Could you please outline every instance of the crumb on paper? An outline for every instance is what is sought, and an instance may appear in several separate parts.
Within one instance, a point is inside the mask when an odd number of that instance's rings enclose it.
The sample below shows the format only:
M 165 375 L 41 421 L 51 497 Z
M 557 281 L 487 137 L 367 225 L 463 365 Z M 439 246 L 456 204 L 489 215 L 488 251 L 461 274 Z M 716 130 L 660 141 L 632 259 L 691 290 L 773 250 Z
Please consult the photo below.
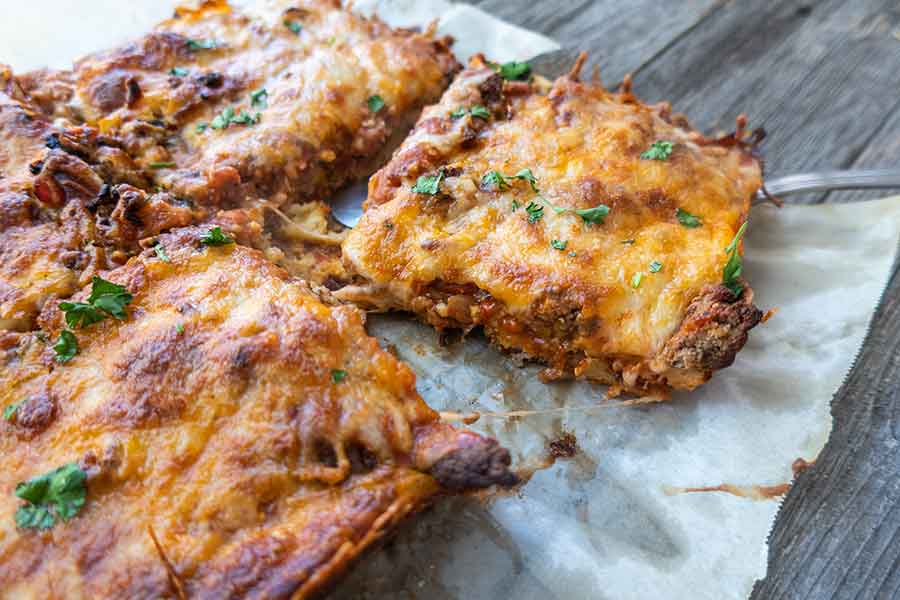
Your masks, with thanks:
M 548 444 L 548 448 L 551 455 L 555 458 L 572 458 L 579 450 L 576 437 L 573 433 L 563 431 L 557 439 L 551 440 Z

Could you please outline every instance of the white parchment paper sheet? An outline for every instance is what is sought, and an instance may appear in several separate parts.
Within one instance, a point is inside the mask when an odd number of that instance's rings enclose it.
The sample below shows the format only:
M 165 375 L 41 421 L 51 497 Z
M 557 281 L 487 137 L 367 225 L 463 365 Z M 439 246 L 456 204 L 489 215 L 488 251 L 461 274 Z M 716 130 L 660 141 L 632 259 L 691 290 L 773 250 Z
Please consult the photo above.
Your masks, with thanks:
M 900 232 L 900 198 L 850 205 L 753 209 L 746 245 L 745 271 L 761 308 L 778 307 L 778 314 L 756 329 L 735 363 L 696 393 L 679 395 L 670 403 L 635 408 L 600 402 L 604 390 L 584 383 L 544 385 L 536 381 L 536 367 L 519 368 L 475 336 L 443 349 L 432 331 L 403 317 L 372 317 L 369 329 L 416 369 L 421 393 L 434 408 L 461 411 L 550 410 L 543 414 L 515 419 L 484 417 L 475 427 L 499 438 L 523 464 L 544 456 L 546 444 L 564 431 L 575 433 L 581 451 L 538 473 L 515 494 L 492 499 L 485 505 L 474 499 L 449 499 L 404 528 L 386 548 L 369 556 L 336 591 L 335 597 L 450 599 L 513 598 L 519 600 L 585 598 L 743 598 L 766 569 L 766 539 L 779 502 L 747 499 L 720 492 L 672 493 L 671 487 L 776 484 L 789 481 L 794 458 L 815 459 L 830 431 L 829 403 L 858 351 L 896 251 Z M 0 22 L 0 58 L 19 71 L 45 66 L 67 68 L 74 58 L 139 35 L 170 14 L 176 2 L 153 0 L 45 0 L 38 9 L 27 3 L 9 3 Z M 376 10 L 394 26 L 423 25 L 438 17 L 440 32 L 454 35 L 460 60 L 480 51 L 497 61 L 523 59 L 559 48 L 555 42 L 504 23 L 472 7 L 439 0 L 358 0 L 354 6 L 363 13 Z

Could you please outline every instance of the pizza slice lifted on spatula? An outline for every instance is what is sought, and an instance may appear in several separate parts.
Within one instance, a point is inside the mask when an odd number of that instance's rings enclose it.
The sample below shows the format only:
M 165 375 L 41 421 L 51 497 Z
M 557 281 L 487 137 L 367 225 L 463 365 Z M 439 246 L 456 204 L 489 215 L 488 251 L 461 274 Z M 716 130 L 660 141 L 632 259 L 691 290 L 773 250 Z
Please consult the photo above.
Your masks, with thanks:
M 413 132 L 391 159 L 371 180 L 363 218 L 343 244 L 344 259 L 358 282 L 337 292 L 369 308 L 409 310 L 439 329 L 469 329 L 480 326 L 496 345 L 545 363 L 544 380 L 579 375 L 641 396 L 666 397 L 671 389 L 693 389 L 731 362 L 762 315 L 752 303 L 752 291 L 741 276 L 741 243 L 752 195 L 761 187 L 761 164 L 753 149 L 762 132 L 747 132 L 741 116 L 736 133 L 715 139 L 700 135 L 666 104 L 646 105 L 635 99 L 628 82 L 618 94 L 578 78 L 583 56 L 569 74 L 552 83 L 532 77 L 526 64 L 495 65 L 476 55 L 437 104 L 426 109 Z
M 437 495 L 517 482 L 509 469 L 510 455 L 494 441 L 443 423 L 416 393 L 414 373 L 364 333 L 362 311 L 336 302 L 327 290 L 293 279 L 255 250 L 233 243 L 242 232 L 214 226 L 181 228 L 157 237 L 149 248 L 118 269 L 103 274 L 67 302 L 45 307 L 40 319 L 43 335 L 6 332 L 2 338 L 0 447 L 5 459 L 0 481 L 0 588 L 4 596 L 23 598 L 152 597 L 227 598 L 304 598 L 328 585 L 366 548 Z

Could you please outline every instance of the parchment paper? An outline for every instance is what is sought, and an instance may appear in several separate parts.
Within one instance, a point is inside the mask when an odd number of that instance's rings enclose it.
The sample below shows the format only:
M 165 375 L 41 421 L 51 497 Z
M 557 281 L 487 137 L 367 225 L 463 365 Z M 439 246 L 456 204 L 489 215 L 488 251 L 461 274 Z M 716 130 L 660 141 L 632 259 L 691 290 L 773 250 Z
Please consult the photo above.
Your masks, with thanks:
M 404 528 L 387 547 L 368 556 L 333 595 L 338 598 L 480 599 L 657 598 L 744 598 L 766 569 L 766 541 L 779 501 L 747 498 L 723 492 L 681 493 L 682 488 L 730 484 L 749 487 L 790 482 L 795 458 L 815 459 L 832 428 L 828 404 L 857 354 L 897 249 L 900 232 L 900 197 L 861 204 L 776 208 L 766 205 L 753 208 L 746 244 L 745 273 L 762 308 L 778 307 L 777 315 L 755 329 L 735 364 L 695 393 L 677 395 L 668 403 L 631 408 L 603 400 L 604 388 L 583 383 L 544 385 L 536 380 L 537 367 L 522 368 L 492 349 L 477 335 L 442 349 L 433 331 L 402 316 L 371 317 L 369 330 L 411 364 L 418 375 L 421 394 L 436 409 L 466 412 L 549 411 L 519 418 L 484 417 L 472 427 L 494 436 L 511 449 L 520 465 L 537 465 L 546 455 L 546 445 L 566 431 L 575 435 L 579 449 L 574 455 L 538 472 L 516 493 L 480 501 L 472 498 L 446 500 Z M 45 65 L 67 67 L 75 57 L 139 35 L 170 13 L 176 2 L 92 0 L 47 0 L 38 11 L 24 2 L 7 7 L 0 28 L 0 58 L 20 71 Z M 524 59 L 559 47 L 553 41 L 498 21 L 473 8 L 440 0 L 359 0 L 356 10 L 378 12 L 392 25 L 421 25 L 439 17 L 439 31 L 454 35 L 461 60 L 480 50 L 498 61 Z

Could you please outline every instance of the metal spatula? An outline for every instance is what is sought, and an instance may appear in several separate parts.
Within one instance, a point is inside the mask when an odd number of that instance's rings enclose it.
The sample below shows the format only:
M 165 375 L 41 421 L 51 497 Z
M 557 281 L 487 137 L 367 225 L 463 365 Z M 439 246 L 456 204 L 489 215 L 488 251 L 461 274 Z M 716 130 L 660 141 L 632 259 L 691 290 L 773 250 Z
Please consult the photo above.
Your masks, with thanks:
M 874 169 L 867 170 L 827 171 L 790 175 L 768 179 L 766 183 L 766 189 L 771 196 L 780 197 L 794 194 L 835 190 L 862 189 L 900 189 L 900 169 Z M 352 227 L 356 225 L 362 213 L 361 206 L 366 197 L 367 185 L 357 184 L 345 190 L 333 200 L 332 209 L 335 219 L 347 227 Z M 764 201 L 767 195 L 761 190 L 756 193 L 755 201 Z

